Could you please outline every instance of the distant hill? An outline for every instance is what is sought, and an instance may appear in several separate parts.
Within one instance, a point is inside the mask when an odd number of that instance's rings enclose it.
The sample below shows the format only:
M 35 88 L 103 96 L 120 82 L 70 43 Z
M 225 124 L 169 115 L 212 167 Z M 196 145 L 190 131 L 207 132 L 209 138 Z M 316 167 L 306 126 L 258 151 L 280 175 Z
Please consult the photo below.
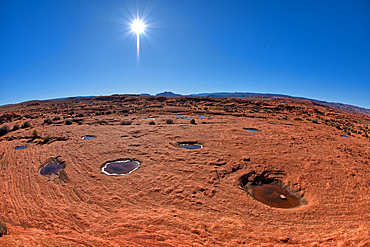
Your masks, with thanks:
M 331 108 L 339 109 L 350 112 L 354 113 L 370 115 L 370 109 L 355 106 L 341 103 L 328 102 L 317 100 L 310 99 L 302 97 L 295 97 L 287 95 L 280 94 L 260 93 L 238 92 L 231 93 L 229 92 L 225 92 L 203 93 L 186 95 L 176 94 L 169 91 L 158 93 L 155 95 L 151 95 L 147 93 L 143 93 L 135 96 L 149 97 L 147 96 L 164 97 L 182 97 L 180 96 L 189 97 L 203 97 L 226 98 L 250 98 L 255 97 L 259 98 L 280 97 L 295 99 L 302 99 L 311 101 L 313 104 Z M 51 99 L 53 100 L 76 99 L 85 99 L 94 98 L 98 100 L 111 100 L 114 95 L 115 98 L 119 98 L 123 95 L 116 94 L 111 96 L 82 96 L 68 97 L 56 99 Z M 23 102 L 23 104 L 27 103 L 28 104 L 37 104 L 38 100 L 34 100 L 36 101 Z
M 287 95 L 279 94 L 260 93 L 238 92 L 233 93 L 225 92 L 217 92 L 213 93 L 208 93 L 192 94 L 187 96 L 198 97 L 208 97 L 229 98 L 252 97 L 285 97 L 299 99 L 304 99 L 312 101 L 314 104 L 323 106 L 328 107 L 344 110 L 354 113 L 356 113 L 370 115 L 370 109 L 355 106 L 341 103 L 329 102 L 315 100 L 303 97 L 295 97 Z M 171 92 L 166 92 L 169 93 Z
M 370 115 L 370 109 L 355 106 L 341 103 L 328 102 L 315 100 L 311 100 L 314 104 L 323 106 L 328 107 L 339 109 L 351 112 L 363 114 Z
M 61 100 L 73 98 L 86 98 L 97 97 L 95 96 L 73 96 L 69 97 L 65 97 L 61 98 L 49 99 L 47 100 Z
M 251 97 L 255 96 L 262 97 L 291 97 L 293 96 L 278 94 L 267 94 L 257 93 L 239 92 L 230 93 L 228 92 L 216 92 L 214 93 L 208 93 L 192 94 L 189 96 L 198 97 L 223 97 L 227 98 L 236 97 Z
M 166 92 L 156 94 L 155 96 L 160 97 L 179 97 L 184 96 L 180 94 L 176 94 L 171 92 L 164 91 Z

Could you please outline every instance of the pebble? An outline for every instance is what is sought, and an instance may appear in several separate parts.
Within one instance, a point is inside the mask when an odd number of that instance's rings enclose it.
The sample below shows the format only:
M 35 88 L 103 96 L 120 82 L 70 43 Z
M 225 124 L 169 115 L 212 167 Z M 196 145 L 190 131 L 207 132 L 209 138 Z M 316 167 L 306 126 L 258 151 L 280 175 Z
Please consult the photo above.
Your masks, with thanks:
M 280 194 L 280 198 L 283 200 L 287 200 L 286 196 L 282 194 Z

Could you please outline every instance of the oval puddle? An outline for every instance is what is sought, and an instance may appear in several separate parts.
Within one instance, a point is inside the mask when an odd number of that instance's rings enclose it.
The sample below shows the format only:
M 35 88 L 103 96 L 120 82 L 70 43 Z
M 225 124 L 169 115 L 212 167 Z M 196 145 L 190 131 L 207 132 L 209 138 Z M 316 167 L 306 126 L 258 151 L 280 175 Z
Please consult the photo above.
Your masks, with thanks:
M 22 146 L 20 146 L 13 148 L 16 150 L 26 149 L 26 145 Z
M 180 127 L 184 128 L 188 128 L 188 126 L 184 125 L 180 126 Z
M 96 138 L 96 136 L 86 135 L 87 136 L 83 136 L 82 139 L 86 140 L 87 139 L 92 139 Z
M 260 132 L 260 130 L 253 128 L 242 128 L 245 130 L 249 131 Z
M 155 120 L 155 118 L 146 118 L 144 119 L 141 120 L 150 121 Z
M 186 117 L 182 119 L 188 120 L 191 119 Z
M 204 147 L 200 144 L 192 143 L 183 143 L 179 145 L 181 146 L 180 147 L 185 149 L 192 150 L 203 148 Z
M 132 160 L 118 160 L 116 161 L 108 162 L 104 164 L 101 171 L 107 175 L 125 175 L 130 173 L 136 170 L 140 167 L 140 163 L 138 161 Z
M 251 196 L 255 199 L 269 206 L 279 208 L 292 208 L 296 207 L 301 206 L 300 199 L 292 194 L 285 188 L 276 184 L 263 184 L 259 185 L 251 185 L 248 191 Z
M 349 138 L 349 136 L 341 135 L 341 137 L 348 138 Z
M 47 164 L 40 168 L 38 173 L 42 176 L 46 176 L 57 175 L 59 171 L 64 169 L 64 167 L 63 165 L 56 162 L 52 162 L 52 163 Z

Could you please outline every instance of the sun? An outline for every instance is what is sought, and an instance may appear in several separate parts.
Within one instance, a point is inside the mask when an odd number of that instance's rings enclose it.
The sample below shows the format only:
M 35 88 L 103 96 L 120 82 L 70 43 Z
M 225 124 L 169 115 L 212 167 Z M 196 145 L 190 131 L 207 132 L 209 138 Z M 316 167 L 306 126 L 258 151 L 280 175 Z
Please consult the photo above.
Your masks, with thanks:
M 137 20 L 134 20 L 131 26 L 133 32 L 135 32 L 137 34 L 143 33 L 145 29 L 145 25 L 141 20 L 135 19 Z

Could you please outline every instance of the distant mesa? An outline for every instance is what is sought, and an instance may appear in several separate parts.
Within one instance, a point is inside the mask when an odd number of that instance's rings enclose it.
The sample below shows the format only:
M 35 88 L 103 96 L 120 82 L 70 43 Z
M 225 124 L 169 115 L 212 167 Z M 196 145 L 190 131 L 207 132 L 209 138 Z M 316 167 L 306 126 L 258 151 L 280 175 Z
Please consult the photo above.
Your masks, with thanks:
M 176 94 L 172 92 L 168 91 L 164 91 L 166 92 L 159 93 L 154 96 L 161 97 L 180 97 L 183 95 L 179 94 Z
M 147 93 L 143 93 L 139 94 L 139 96 L 146 97 L 152 96 L 157 97 L 181 97 L 186 95 L 176 94 L 175 93 L 168 91 L 164 91 L 166 92 L 157 93 L 156 95 L 152 95 Z

